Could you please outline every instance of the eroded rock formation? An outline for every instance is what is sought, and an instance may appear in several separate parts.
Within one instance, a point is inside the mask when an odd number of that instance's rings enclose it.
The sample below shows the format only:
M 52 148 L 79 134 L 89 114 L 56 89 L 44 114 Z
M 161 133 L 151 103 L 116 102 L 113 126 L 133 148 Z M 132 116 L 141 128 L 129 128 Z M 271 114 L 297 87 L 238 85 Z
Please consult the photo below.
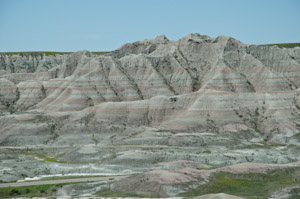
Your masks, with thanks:
M 156 191 L 159 196 L 175 196 L 203 182 L 188 173 L 197 171 L 201 168 L 221 167 L 242 163 L 288 164 L 299 161 L 300 133 L 300 48 L 281 48 L 274 46 L 264 46 L 248 45 L 225 35 L 214 38 L 198 34 L 191 34 L 177 41 L 170 41 L 164 36 L 127 44 L 110 53 L 99 55 L 86 51 L 80 51 L 70 54 L 47 55 L 42 53 L 0 54 L 0 146 L 1 154 L 0 169 L 2 181 L 10 181 L 47 174 L 52 175 L 59 173 L 92 173 L 110 172 L 116 174 L 143 172 L 145 173 L 114 184 L 113 190 L 122 191 L 135 188 L 137 192 L 151 194 Z M 232 196 L 222 195 L 208 195 L 203 198 L 218 197 L 224 198 Z M 284 188 L 283 194 L 297 187 Z M 136 186 L 140 179 L 144 181 Z M 230 170 L 235 167 L 224 167 Z M 173 183 L 178 181 L 178 186 Z
M 246 130 L 255 131 L 263 133 L 267 140 L 272 139 L 277 142 L 296 142 L 291 137 L 298 133 L 299 106 L 300 64 L 300 48 L 282 49 L 275 46 L 264 46 L 246 45 L 232 38 L 224 36 L 213 38 L 198 34 L 191 34 L 177 41 L 170 41 L 164 36 L 124 45 L 120 48 L 106 55 L 95 55 L 87 51 L 81 51 L 71 54 L 47 56 L 42 54 L 22 55 L 1 55 L 1 96 L 2 110 L 9 108 L 15 111 L 33 110 L 43 113 L 72 111 L 72 117 L 78 120 L 87 115 L 93 115 L 92 121 L 105 121 L 138 125 L 158 126 L 165 129 L 196 131 L 203 132 L 208 130 L 221 132 Z M 288 139 L 282 141 L 282 136 Z

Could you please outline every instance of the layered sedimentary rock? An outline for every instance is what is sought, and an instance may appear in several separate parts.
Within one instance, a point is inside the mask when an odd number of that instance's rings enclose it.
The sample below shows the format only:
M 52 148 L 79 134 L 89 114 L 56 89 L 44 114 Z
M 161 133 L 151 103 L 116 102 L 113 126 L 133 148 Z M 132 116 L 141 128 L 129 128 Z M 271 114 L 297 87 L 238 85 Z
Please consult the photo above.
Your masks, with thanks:
M 120 48 L 106 55 L 95 55 L 87 51 L 81 51 L 71 54 L 46 56 L 42 54 L 30 55 L 1 55 L 1 99 L 2 107 L 9 107 L 15 111 L 34 110 L 45 113 L 73 111 L 72 118 L 79 120 L 82 115 L 94 114 L 91 120 L 98 121 L 105 121 L 138 125 L 152 125 L 167 129 L 195 131 L 201 132 L 209 130 L 218 132 L 247 130 L 258 131 L 262 132 L 268 140 L 273 139 L 278 142 L 282 142 L 281 137 L 291 137 L 298 133 L 299 113 L 300 100 L 299 96 L 300 76 L 300 48 L 282 49 L 275 46 L 264 46 L 246 45 L 235 39 L 224 36 L 213 38 L 198 34 L 191 34 L 177 41 L 170 41 L 164 36 L 124 45 Z M 11 101 L 8 106 L 7 100 Z
M 114 183 L 88 185 L 93 193 L 103 188 L 127 194 L 129 189 L 136 193 L 145 194 L 149 196 L 178 196 L 215 178 L 207 178 L 211 172 L 250 172 L 267 173 L 269 169 L 281 170 L 281 166 L 275 164 L 287 164 L 288 168 L 296 168 L 289 174 L 290 180 L 294 180 L 293 186 L 283 185 L 270 192 L 269 196 L 288 195 L 291 190 L 298 190 L 298 173 L 299 164 L 293 163 L 299 161 L 300 133 L 300 48 L 279 48 L 275 46 L 264 46 L 248 45 L 225 35 L 214 38 L 198 34 L 191 34 L 177 41 L 170 41 L 164 36 L 127 44 L 110 53 L 99 55 L 86 51 L 80 51 L 70 54 L 56 54 L 48 55 L 41 53 L 0 54 L 0 180 L 5 182 L 44 175 L 70 174 L 101 175 L 105 173 L 122 174 L 143 173 Z M 223 194 L 207 195 L 200 198 L 229 198 L 234 196 Z M 77 193 L 85 194 L 91 191 L 78 188 Z M 223 169 L 205 170 L 201 168 L 218 168 L 229 165 Z M 267 167 L 261 166 L 261 162 L 271 164 Z M 257 173 L 256 181 L 261 179 Z M 71 185 L 67 190 L 74 190 Z

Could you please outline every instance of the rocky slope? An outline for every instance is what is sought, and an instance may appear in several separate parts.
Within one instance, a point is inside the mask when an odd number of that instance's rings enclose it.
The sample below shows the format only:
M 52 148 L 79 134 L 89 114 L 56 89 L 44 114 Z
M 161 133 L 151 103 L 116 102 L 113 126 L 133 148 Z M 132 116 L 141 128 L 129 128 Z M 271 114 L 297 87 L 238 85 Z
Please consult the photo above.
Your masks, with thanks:
M 44 160 L 48 157 L 56 157 L 55 164 L 64 163 L 78 163 L 71 172 L 80 172 L 80 163 L 92 162 L 99 168 L 105 168 L 111 171 L 110 165 L 119 165 L 118 171 L 126 170 L 130 172 L 138 171 L 142 172 L 154 169 L 176 169 L 178 165 L 159 163 L 182 160 L 198 162 L 198 167 L 205 168 L 225 166 L 244 162 L 267 163 L 289 163 L 300 160 L 299 154 L 300 140 L 300 48 L 280 48 L 276 46 L 260 46 L 244 44 L 234 38 L 223 36 L 213 38 L 198 34 L 191 34 L 177 41 L 170 41 L 164 36 L 127 44 L 110 53 L 97 55 L 84 50 L 70 54 L 47 55 L 42 53 L 14 54 L 0 54 L 0 145 L 3 152 L 3 160 L 12 154 L 14 161 L 24 161 L 25 167 L 31 167 L 28 158 L 43 154 Z M 19 166 L 1 175 L 3 181 L 20 179 L 24 173 L 30 177 L 43 174 L 46 163 L 43 168 L 35 167 L 30 172 Z M 49 168 L 48 173 L 55 174 L 68 169 L 64 166 Z M 0 165 L 4 170 L 12 164 L 4 160 Z M 100 172 L 94 167 L 87 172 Z M 14 170 L 22 171 L 14 175 Z
M 197 34 L 191 34 L 177 41 L 170 41 L 164 36 L 160 36 L 154 39 L 127 44 L 107 55 L 97 56 L 87 51 L 82 51 L 71 54 L 50 56 L 40 55 L 30 55 L 26 56 L 14 55 L 1 55 L 1 96 L 2 110 L 8 109 L 14 112 L 33 110 L 43 113 L 59 112 L 64 113 L 72 111 L 72 118 L 78 120 L 88 115 L 93 115 L 90 121 L 105 121 L 137 125 L 158 126 L 166 129 L 203 132 L 207 131 L 230 132 L 245 130 L 262 133 L 267 140 L 283 143 L 298 143 L 293 137 L 298 133 L 298 119 L 300 103 L 299 93 L 300 77 L 300 48 L 286 49 L 281 49 L 275 46 L 264 46 L 246 45 L 230 37 L 221 36 L 214 38 Z

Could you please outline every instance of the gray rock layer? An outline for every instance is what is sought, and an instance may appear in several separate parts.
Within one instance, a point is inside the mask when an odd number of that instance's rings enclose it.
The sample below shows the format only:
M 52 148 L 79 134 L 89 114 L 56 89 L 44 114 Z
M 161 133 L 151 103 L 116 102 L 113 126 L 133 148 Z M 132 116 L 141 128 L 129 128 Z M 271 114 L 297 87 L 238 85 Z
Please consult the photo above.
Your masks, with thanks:
M 60 128 L 67 132 L 86 119 L 86 125 L 96 127 L 103 123 L 124 124 L 138 126 L 155 126 L 161 129 L 168 129 L 174 131 L 203 132 L 232 132 L 247 131 L 260 134 L 266 140 L 270 140 L 279 143 L 299 144 L 300 80 L 300 48 L 282 49 L 275 46 L 265 46 L 247 45 L 230 37 L 224 36 L 213 38 L 198 34 L 191 34 L 177 41 L 170 41 L 164 36 L 124 45 L 120 48 L 106 55 L 95 55 L 87 51 L 81 51 L 71 54 L 46 56 L 45 54 L 27 55 L 0 55 L 0 99 L 2 112 L 8 111 L 13 112 L 27 111 L 43 114 L 56 118 L 60 115 L 64 115 L 64 123 Z M 0 140 L 6 143 L 11 135 L 15 135 L 21 133 L 12 120 L 0 129 Z M 41 124 L 39 133 L 49 137 L 49 128 L 44 128 Z M 1 117 L 0 123 L 6 121 L 8 117 L 16 118 L 8 115 Z M 21 121 L 27 121 L 26 117 Z M 55 123 L 54 118 L 50 121 Z

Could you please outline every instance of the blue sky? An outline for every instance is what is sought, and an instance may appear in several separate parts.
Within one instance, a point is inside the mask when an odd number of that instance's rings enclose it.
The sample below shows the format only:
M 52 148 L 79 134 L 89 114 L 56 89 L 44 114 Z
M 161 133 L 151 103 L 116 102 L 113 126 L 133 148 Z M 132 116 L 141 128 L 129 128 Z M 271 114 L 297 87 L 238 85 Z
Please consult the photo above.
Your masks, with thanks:
M 300 0 L 0 0 L 0 52 L 17 51 L 74 51 L 86 49 L 92 51 L 108 51 L 116 49 L 125 43 L 151 38 L 164 34 L 171 40 L 176 40 L 190 33 L 197 33 L 204 34 L 214 37 L 221 35 L 231 36 L 245 43 L 257 44 L 274 43 L 300 42 Z

